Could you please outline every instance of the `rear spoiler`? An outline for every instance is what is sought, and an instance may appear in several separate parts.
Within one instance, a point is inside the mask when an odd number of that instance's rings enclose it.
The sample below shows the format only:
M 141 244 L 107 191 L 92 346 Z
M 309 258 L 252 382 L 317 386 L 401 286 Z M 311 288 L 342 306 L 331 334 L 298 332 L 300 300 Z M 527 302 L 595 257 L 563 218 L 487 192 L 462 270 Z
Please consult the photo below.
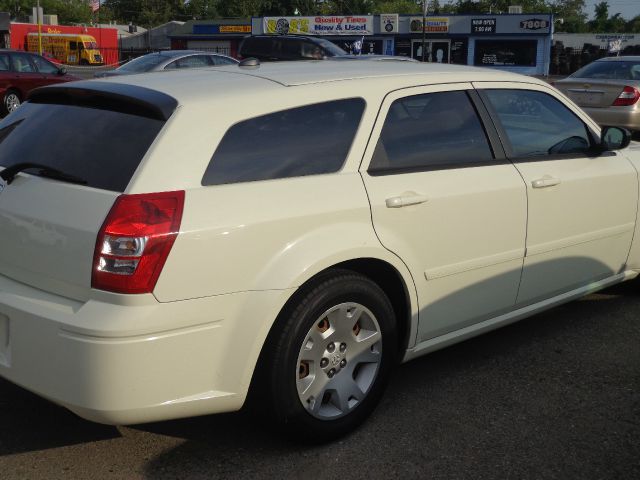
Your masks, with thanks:
M 177 99 L 158 91 L 138 86 L 92 80 L 66 83 L 37 88 L 30 92 L 28 99 L 31 103 L 74 105 L 121 112 L 166 121 L 175 110 L 178 104 Z

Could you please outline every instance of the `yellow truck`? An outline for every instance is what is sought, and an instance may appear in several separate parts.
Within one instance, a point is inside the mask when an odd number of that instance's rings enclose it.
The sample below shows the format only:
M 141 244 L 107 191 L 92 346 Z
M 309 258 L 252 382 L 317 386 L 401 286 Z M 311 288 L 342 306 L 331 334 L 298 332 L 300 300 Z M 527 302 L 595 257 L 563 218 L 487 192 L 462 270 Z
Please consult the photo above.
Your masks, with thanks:
M 58 61 L 65 64 L 72 65 L 102 65 L 104 62 L 103 57 L 93 36 L 84 34 L 43 33 L 40 35 L 42 44 L 42 51 L 48 53 Z M 39 41 L 37 32 L 27 33 L 27 47 L 28 51 L 39 52 Z

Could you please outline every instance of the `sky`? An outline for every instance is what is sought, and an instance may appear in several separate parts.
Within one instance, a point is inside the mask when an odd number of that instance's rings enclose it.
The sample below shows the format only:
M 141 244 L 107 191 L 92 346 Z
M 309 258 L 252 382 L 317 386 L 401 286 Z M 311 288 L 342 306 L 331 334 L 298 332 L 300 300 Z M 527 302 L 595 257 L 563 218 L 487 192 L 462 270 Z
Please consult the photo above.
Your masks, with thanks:
M 609 16 L 613 15 L 619 12 L 624 19 L 629 20 L 640 14 L 640 0 L 607 0 L 609 7 Z M 592 19 L 594 15 L 594 6 L 602 0 L 585 0 L 585 10 L 589 17 L 589 19 Z

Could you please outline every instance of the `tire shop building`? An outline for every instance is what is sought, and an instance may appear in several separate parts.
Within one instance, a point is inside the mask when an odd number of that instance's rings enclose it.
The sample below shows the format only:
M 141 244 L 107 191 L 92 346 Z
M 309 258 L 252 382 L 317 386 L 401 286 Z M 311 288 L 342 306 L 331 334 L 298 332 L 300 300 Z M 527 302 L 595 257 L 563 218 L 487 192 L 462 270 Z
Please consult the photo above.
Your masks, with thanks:
M 547 75 L 549 70 L 553 23 L 553 16 L 549 14 L 498 14 L 494 15 L 431 15 L 426 17 L 425 28 L 425 61 L 451 63 L 499 68 L 525 74 Z M 284 34 L 319 35 L 332 41 L 350 53 L 396 55 L 422 60 L 423 36 L 422 30 L 423 18 L 419 15 L 380 14 L 374 15 L 295 17 L 253 17 L 251 23 L 251 34 Z
M 167 36 L 170 38 L 172 49 L 194 49 L 211 51 L 237 57 L 238 47 L 244 37 L 252 33 L 250 18 L 234 18 L 232 19 L 196 20 L 186 22 Z
M 245 36 L 263 34 L 286 34 L 317 35 L 329 39 L 350 53 L 395 55 L 410 57 L 421 60 L 423 55 L 422 15 L 379 14 L 375 15 L 264 17 L 188 21 L 170 35 L 172 49 L 192 49 L 213 50 L 236 57 L 239 45 Z M 476 15 L 430 15 L 426 17 L 424 32 L 424 61 L 471 65 L 498 68 L 529 75 L 547 75 L 549 70 L 553 25 L 553 16 L 549 14 L 480 14 Z

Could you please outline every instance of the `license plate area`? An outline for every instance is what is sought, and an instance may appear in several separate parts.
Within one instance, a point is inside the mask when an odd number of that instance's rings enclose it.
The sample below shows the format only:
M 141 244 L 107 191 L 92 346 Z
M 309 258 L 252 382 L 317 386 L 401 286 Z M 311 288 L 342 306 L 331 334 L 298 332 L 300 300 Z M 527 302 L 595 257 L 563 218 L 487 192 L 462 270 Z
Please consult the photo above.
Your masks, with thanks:
M 602 99 L 603 93 L 601 92 L 577 92 L 572 95 L 573 99 L 578 105 L 583 106 L 596 106 L 600 104 Z

